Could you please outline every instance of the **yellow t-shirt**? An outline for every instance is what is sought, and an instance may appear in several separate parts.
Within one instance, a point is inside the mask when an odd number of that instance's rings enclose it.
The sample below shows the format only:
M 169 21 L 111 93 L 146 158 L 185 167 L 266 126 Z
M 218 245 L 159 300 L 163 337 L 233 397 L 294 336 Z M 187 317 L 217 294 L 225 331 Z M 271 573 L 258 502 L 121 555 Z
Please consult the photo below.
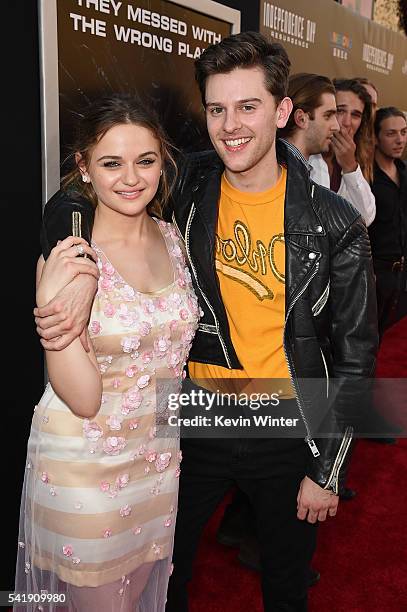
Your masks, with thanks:
M 196 380 L 237 378 L 244 379 L 285 379 L 284 384 L 277 387 L 281 398 L 294 398 L 283 346 L 283 332 L 285 317 L 285 252 L 284 229 L 284 205 L 286 186 L 286 169 L 282 168 L 281 175 L 276 185 L 267 191 L 258 193 L 246 193 L 233 188 L 223 174 L 222 178 L 216 239 L 215 262 L 222 298 L 227 314 L 232 341 L 243 370 L 232 370 L 220 366 L 195 362 L 189 362 L 190 377 Z

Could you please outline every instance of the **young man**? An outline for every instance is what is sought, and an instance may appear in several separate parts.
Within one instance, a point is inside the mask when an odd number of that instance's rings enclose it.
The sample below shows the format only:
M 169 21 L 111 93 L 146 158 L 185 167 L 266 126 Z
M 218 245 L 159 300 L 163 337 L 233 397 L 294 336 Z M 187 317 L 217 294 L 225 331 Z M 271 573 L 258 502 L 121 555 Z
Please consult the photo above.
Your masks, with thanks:
M 202 528 L 232 484 L 237 484 L 249 497 L 255 510 L 261 545 L 263 598 L 265 611 L 305 611 L 307 572 L 315 545 L 316 523 L 336 514 L 338 482 L 343 473 L 353 430 L 348 424 L 354 399 L 344 382 L 340 382 L 334 406 L 330 413 L 330 436 L 313 440 L 316 395 L 305 382 L 309 378 L 322 380 L 325 398 L 330 376 L 351 379 L 369 376 L 374 366 L 377 339 L 374 282 L 367 232 L 359 214 L 338 196 L 310 182 L 307 169 L 283 143 L 276 143 L 276 129 L 285 125 L 292 107 L 287 95 L 289 60 L 282 46 L 270 43 L 258 33 L 241 33 L 208 48 L 196 63 L 196 73 L 206 114 L 208 129 L 215 151 L 191 155 L 181 166 L 175 196 L 174 219 L 183 238 L 203 316 L 190 353 L 189 374 L 197 380 L 260 379 L 285 379 L 280 408 L 285 413 L 297 412 L 304 428 L 304 439 L 270 438 L 184 439 L 173 571 L 167 602 L 168 612 L 188 611 L 187 585 Z M 46 346 L 59 348 L 81 332 L 89 309 L 92 288 L 85 289 L 85 280 L 78 278 L 77 285 L 65 289 L 61 297 L 37 313 L 37 322 Z M 70 199 L 60 193 L 58 203 L 60 220 L 70 208 Z M 54 205 L 44 217 L 53 218 Z
M 311 155 L 308 162 L 312 165 L 311 174 L 312 180 L 336 192 L 351 203 L 361 214 L 367 226 L 371 224 L 375 216 L 375 200 L 369 185 L 372 175 L 373 152 L 371 148 L 372 140 L 372 122 L 371 99 L 364 86 L 354 79 L 335 79 L 334 83 L 336 94 L 337 115 L 340 131 L 334 134 L 328 151 L 318 155 Z
M 376 199 L 377 215 L 369 230 L 376 280 L 379 330 L 380 338 L 389 326 L 406 313 L 405 311 L 397 312 L 400 300 L 407 301 L 406 273 L 407 237 L 407 176 L 405 162 L 401 159 L 407 142 L 407 125 L 404 113 L 395 107 L 383 107 L 377 111 L 374 125 L 376 142 L 374 172 L 372 189 Z
M 331 80 L 324 76 L 308 73 L 301 73 L 290 76 L 288 94 L 293 103 L 293 110 L 285 127 L 279 130 L 278 135 L 296 147 L 304 157 L 306 163 L 312 155 L 327 154 L 333 142 L 335 134 L 339 132 L 340 128 L 337 118 L 337 111 L 335 95 L 335 88 Z

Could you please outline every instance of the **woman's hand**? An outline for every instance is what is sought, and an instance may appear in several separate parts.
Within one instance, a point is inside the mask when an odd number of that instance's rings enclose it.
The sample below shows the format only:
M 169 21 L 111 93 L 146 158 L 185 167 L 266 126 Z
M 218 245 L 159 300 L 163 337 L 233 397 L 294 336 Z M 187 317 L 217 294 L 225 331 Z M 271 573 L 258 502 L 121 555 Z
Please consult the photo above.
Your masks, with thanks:
M 54 247 L 45 263 L 39 262 L 39 267 L 37 277 L 37 290 L 36 294 L 37 304 L 39 307 L 45 305 L 53 299 L 59 291 L 69 284 L 74 278 L 80 274 L 88 274 L 98 279 L 99 275 L 99 271 L 95 262 L 97 257 L 94 251 L 83 238 L 69 236 Z M 89 255 L 88 258 L 78 256 L 83 254 Z

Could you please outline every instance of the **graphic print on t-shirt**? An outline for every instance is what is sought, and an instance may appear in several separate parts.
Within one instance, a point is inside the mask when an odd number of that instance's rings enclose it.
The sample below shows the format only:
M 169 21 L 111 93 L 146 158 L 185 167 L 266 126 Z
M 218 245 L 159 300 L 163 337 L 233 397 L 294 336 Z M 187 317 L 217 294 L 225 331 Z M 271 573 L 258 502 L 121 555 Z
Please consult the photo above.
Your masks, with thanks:
M 216 234 L 215 261 L 216 270 L 225 276 L 241 284 L 251 291 L 259 300 L 274 299 L 275 292 L 268 281 L 270 272 L 275 280 L 284 284 L 285 278 L 283 267 L 285 267 L 275 260 L 284 257 L 284 234 L 280 232 L 272 236 L 267 244 L 260 239 L 253 240 L 249 227 L 240 218 L 234 222 L 232 237 L 223 238 Z

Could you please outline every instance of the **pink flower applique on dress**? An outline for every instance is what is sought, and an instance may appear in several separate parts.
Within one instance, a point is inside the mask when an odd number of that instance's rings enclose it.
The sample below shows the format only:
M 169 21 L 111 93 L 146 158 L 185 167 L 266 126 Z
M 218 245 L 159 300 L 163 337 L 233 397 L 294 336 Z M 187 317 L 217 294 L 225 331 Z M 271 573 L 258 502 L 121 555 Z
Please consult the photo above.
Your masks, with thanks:
M 143 399 L 141 393 L 137 387 L 131 387 L 123 396 L 122 401 L 122 405 L 121 410 L 122 414 L 126 415 L 130 412 L 138 408 L 141 404 Z
M 126 327 L 133 327 L 136 325 L 138 317 L 137 313 L 133 310 L 132 312 L 125 304 L 121 303 L 119 307 L 118 316 L 121 323 Z
M 137 381 L 137 386 L 141 389 L 142 389 L 148 386 L 150 382 L 150 376 L 146 374 L 147 375 L 142 375 Z
M 114 268 L 113 267 L 110 263 L 111 262 L 104 262 L 102 266 L 102 273 L 108 276 L 113 276 L 115 272 Z
M 138 369 L 136 365 L 131 365 L 126 368 L 125 373 L 126 377 L 131 378 L 133 378 Z
M 120 489 L 122 489 L 126 487 L 129 483 L 130 480 L 128 472 L 124 474 L 120 475 L 116 478 L 115 485 L 117 487 Z
M 180 318 L 185 321 L 189 318 L 189 314 L 187 310 L 184 308 L 180 310 L 179 313 Z
M 63 555 L 69 557 L 71 557 L 73 554 L 73 546 L 70 544 L 66 545 L 65 544 L 62 548 Z
M 131 514 L 132 508 L 127 504 L 120 508 L 120 516 L 123 518 L 128 516 Z
M 123 338 L 122 337 L 121 343 L 122 349 L 124 353 L 131 353 L 135 350 L 140 346 L 140 338 L 137 336 L 127 336 Z
M 117 455 L 124 449 L 126 445 L 126 441 L 124 437 L 111 436 L 107 438 L 103 443 L 103 450 L 106 454 L 113 455 Z
M 110 488 L 110 483 L 107 481 L 102 481 L 99 486 L 100 490 L 103 492 L 108 492 Z
M 142 301 L 142 307 L 145 314 L 152 314 L 154 313 L 156 309 L 155 304 L 153 299 L 149 298 Z
M 173 368 L 177 366 L 180 362 L 180 356 L 179 352 L 176 351 L 172 351 L 167 354 L 167 364 L 169 368 Z
M 152 328 L 151 324 L 147 321 L 144 321 L 140 322 L 137 329 L 139 334 L 142 336 L 146 336 L 150 333 Z
M 101 333 L 102 327 L 99 321 L 95 320 L 90 323 L 90 331 L 93 335 L 97 335 Z
M 47 484 L 49 482 L 49 478 L 48 473 L 44 471 L 43 473 L 42 471 L 41 478 L 42 482 L 43 482 Z
M 152 361 L 153 355 L 152 351 L 144 351 L 141 355 L 141 359 L 143 363 L 147 365 L 148 364 Z
M 169 466 L 171 459 L 172 455 L 171 452 L 165 452 L 167 453 L 163 453 L 159 454 L 155 462 L 155 465 L 157 472 L 162 472 Z
M 134 301 L 136 297 L 136 296 L 135 292 L 133 288 L 126 284 L 119 291 L 121 298 L 128 302 L 130 301 Z
M 171 293 L 168 299 L 171 304 L 175 307 L 179 307 L 181 305 L 182 301 L 182 299 L 179 293 L 174 293 L 176 292 L 172 293 Z
M 90 421 L 86 418 L 83 423 L 83 433 L 87 440 L 93 442 L 97 442 L 103 435 L 103 429 L 94 421 Z
M 135 535 L 139 535 L 142 531 L 142 527 L 139 526 L 133 529 L 133 534 Z
M 116 311 L 116 310 L 113 304 L 109 302 L 107 303 L 106 303 L 103 310 L 104 314 L 107 318 L 112 318 L 114 315 Z
M 157 453 L 154 451 L 150 450 L 145 453 L 145 458 L 147 462 L 152 463 L 156 460 L 157 456 Z
M 129 422 L 129 428 L 130 430 L 134 430 L 138 428 L 139 425 L 138 420 L 134 419 Z
M 161 312 L 165 312 L 168 308 L 168 304 L 166 299 L 162 297 L 157 300 L 157 307 Z
M 169 338 L 164 336 L 159 336 L 154 342 L 154 349 L 156 356 L 160 358 L 165 356 L 171 346 L 171 342 Z
M 184 257 L 181 249 L 178 244 L 175 244 L 171 251 L 174 256 L 178 258 Z
M 100 287 L 102 290 L 107 292 L 112 290 L 114 286 L 114 284 L 113 279 L 105 276 L 100 279 Z
M 112 530 L 108 528 L 103 531 L 103 538 L 108 538 L 112 536 Z

